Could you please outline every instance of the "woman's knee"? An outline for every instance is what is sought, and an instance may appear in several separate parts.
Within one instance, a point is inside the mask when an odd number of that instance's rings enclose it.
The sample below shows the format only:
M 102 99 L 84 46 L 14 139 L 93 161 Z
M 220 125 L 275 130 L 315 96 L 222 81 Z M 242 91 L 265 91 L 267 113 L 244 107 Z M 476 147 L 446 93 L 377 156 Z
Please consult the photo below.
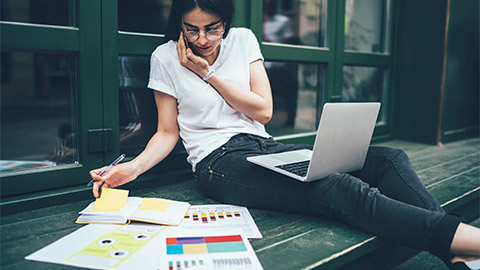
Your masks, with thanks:
M 383 158 L 391 161 L 408 160 L 410 160 L 408 156 L 403 150 L 395 148 L 382 146 L 372 146 L 369 153 L 373 151 L 372 156 L 379 157 L 383 157 Z

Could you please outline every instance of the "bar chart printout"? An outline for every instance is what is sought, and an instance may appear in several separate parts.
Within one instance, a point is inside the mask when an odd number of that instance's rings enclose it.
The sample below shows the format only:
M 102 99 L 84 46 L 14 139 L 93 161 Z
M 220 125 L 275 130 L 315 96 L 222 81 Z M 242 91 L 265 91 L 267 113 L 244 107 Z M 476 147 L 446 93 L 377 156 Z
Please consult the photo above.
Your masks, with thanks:
M 179 227 L 189 230 L 206 231 L 219 231 L 237 229 L 241 229 L 244 235 L 249 238 L 263 238 L 251 215 L 246 207 L 218 204 L 220 205 L 192 205 L 186 213 L 182 222 Z
M 242 235 L 233 234 L 231 235 L 197 236 L 181 237 L 165 237 L 164 243 L 165 245 L 166 260 L 163 261 L 162 269 L 174 270 L 189 269 L 263 269 L 250 244 Z

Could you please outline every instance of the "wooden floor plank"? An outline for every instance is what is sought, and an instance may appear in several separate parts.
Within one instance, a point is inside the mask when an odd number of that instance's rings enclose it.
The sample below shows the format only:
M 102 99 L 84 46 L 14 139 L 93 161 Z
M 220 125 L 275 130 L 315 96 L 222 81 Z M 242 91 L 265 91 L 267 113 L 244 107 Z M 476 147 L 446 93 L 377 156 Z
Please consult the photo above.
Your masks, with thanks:
M 467 171 L 463 174 L 447 179 L 436 185 L 431 185 L 428 189 L 437 200 L 441 204 L 450 200 L 458 197 L 465 193 L 474 189 L 480 187 L 480 168 L 477 167 L 476 169 Z
M 25 261 L 24 258 L 26 256 L 61 238 L 74 231 L 79 228 L 72 226 L 58 231 L 44 234 L 33 234 L 27 237 L 6 243 L 7 244 L 2 243 L 0 251 L 1 257 L 1 270 L 8 266 L 12 266 L 17 265 Z M 34 265 L 41 265 L 45 263 L 34 263 Z M 36 269 L 34 268 L 23 268 L 26 269 Z
M 250 240 L 265 269 L 278 269 L 278 264 L 288 269 L 297 269 L 314 265 L 324 261 L 327 268 L 339 264 L 350 256 L 360 256 L 378 245 L 379 241 L 371 240 L 373 236 L 353 229 L 346 225 L 325 218 L 297 215 L 257 209 L 249 209 L 264 238 Z M 447 202 L 480 186 L 480 170 L 479 166 L 480 142 L 477 138 L 447 144 L 442 147 L 402 141 L 391 141 L 382 143 L 382 145 L 404 149 L 411 159 L 414 166 L 419 172 L 419 176 L 439 202 Z M 2 217 L 0 228 L 2 232 L 0 249 L 2 261 L 0 265 L 2 269 L 78 269 L 49 264 L 25 261 L 23 257 L 79 228 L 74 222 L 79 212 L 92 201 L 92 200 L 78 202 L 35 210 Z M 151 188 L 131 191 L 130 196 L 153 197 L 187 201 L 192 204 L 209 204 L 218 203 L 201 193 L 196 182 L 192 180 Z
M 409 270 L 413 269 L 418 270 L 433 270 L 431 269 L 440 270 L 448 270 L 448 267 L 438 258 L 425 251 L 420 253 L 416 256 L 405 262 L 395 267 L 390 270 Z M 471 224 L 475 226 L 480 227 L 480 217 L 471 223 Z

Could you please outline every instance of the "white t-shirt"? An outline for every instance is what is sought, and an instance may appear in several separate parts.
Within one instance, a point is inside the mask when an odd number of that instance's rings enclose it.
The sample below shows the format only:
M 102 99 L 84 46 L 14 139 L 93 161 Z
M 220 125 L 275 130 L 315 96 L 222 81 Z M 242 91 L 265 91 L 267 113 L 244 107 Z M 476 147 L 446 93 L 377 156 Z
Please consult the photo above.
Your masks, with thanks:
M 195 165 L 213 151 L 225 143 L 232 137 L 240 133 L 251 133 L 266 138 L 271 136 L 265 131 L 264 126 L 258 122 L 253 120 L 231 107 L 212 86 L 204 81 L 197 75 L 179 63 L 176 47 L 176 42 L 170 41 L 158 47 L 153 53 L 151 59 L 150 76 L 148 87 L 155 90 L 163 92 L 172 96 L 177 100 L 178 115 L 177 120 L 179 127 L 180 136 L 188 154 L 187 160 L 192 166 L 193 171 L 195 171 Z M 244 28 L 232 28 L 226 38 L 222 40 L 219 54 L 215 62 L 212 66 L 217 77 L 225 79 L 250 92 L 249 64 L 259 59 L 264 60 L 257 41 L 251 30 Z

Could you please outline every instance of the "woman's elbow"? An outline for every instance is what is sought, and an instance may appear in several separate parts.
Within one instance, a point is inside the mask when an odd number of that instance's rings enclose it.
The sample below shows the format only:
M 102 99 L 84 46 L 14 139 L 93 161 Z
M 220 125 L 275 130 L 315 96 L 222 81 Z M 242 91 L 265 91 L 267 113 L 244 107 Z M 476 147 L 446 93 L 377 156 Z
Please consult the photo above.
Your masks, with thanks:
M 263 125 L 265 125 L 269 123 L 272 118 L 273 114 L 272 110 L 267 110 L 258 116 L 257 121 Z

